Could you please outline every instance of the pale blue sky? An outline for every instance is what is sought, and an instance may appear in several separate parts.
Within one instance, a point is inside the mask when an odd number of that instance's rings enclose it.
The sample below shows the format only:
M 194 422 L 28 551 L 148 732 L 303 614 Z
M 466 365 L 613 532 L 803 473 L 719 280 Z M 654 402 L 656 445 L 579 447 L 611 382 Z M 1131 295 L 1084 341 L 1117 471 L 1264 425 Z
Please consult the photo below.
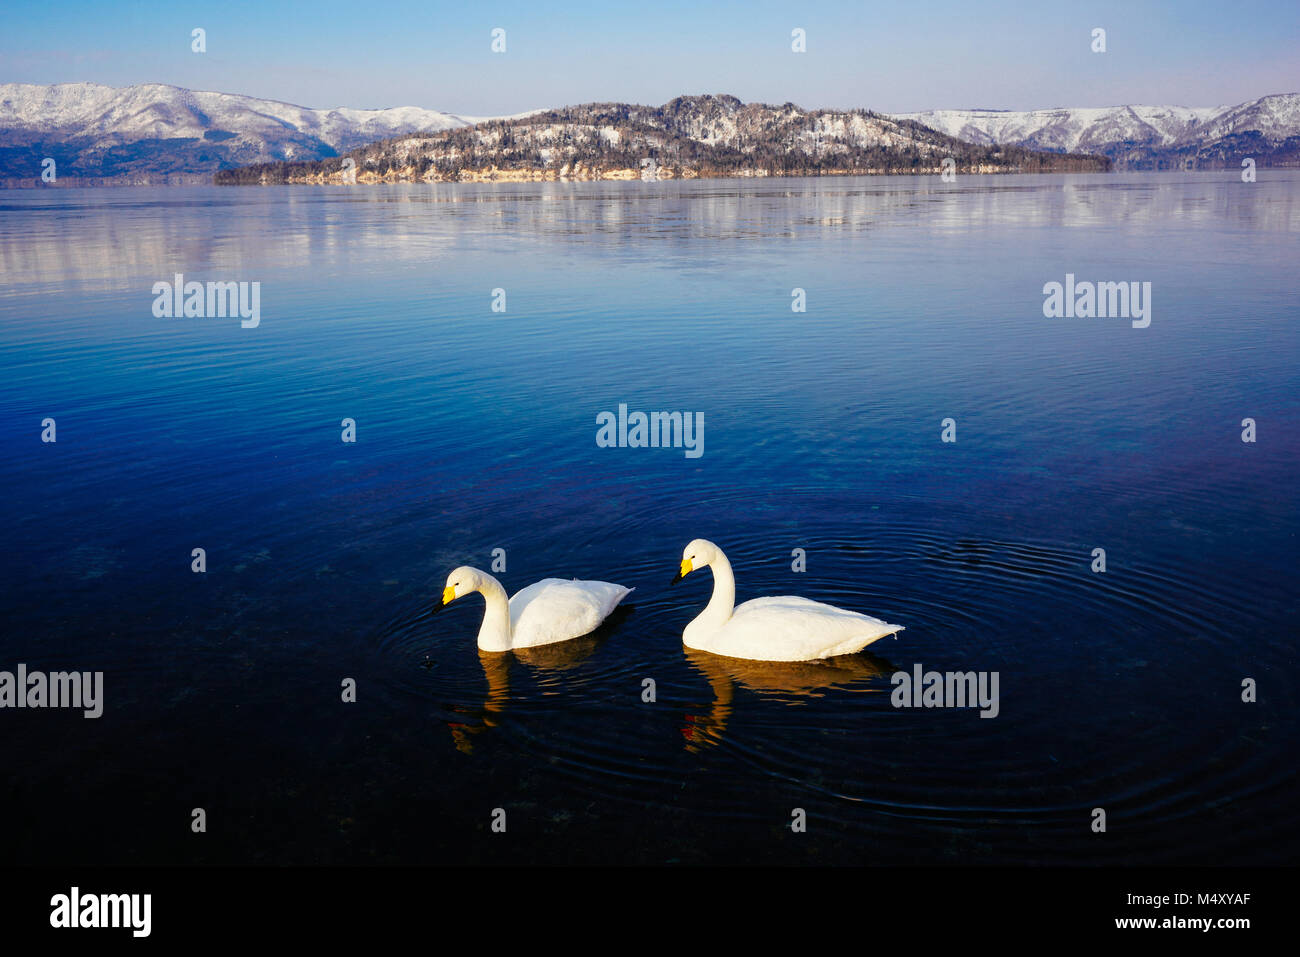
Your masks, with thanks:
M 626 7 L 612 2 L 447 3 L 240 0 L 120 3 L 7 1 L 0 36 L 0 82 L 94 81 L 117 86 L 150 81 L 259 96 L 315 107 L 376 107 L 409 105 L 485 116 L 603 99 L 658 104 L 683 93 L 731 93 L 744 100 L 902 112 L 938 107 L 1028 108 L 1152 103 L 1200 106 L 1238 103 L 1264 94 L 1300 91 L 1300 2 L 1293 0 L 1056 3 L 968 2 L 655 2 Z M 489 47 L 492 27 L 507 29 L 507 53 L 493 54 Z M 1089 50 L 1094 26 L 1107 29 L 1108 51 L 1098 55 Z M 807 30 L 807 54 L 791 53 L 790 34 L 796 26 Z M 190 52 L 190 30 L 207 29 L 208 53 Z

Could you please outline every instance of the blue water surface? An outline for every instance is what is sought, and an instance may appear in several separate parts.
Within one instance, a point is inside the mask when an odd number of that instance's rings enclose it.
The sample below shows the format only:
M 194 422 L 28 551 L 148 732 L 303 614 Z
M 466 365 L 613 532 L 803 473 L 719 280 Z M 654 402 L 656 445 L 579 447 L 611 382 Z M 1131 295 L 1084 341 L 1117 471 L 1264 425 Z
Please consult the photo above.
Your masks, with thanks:
M 0 710 L 9 863 L 559 863 L 1174 864 L 1295 862 L 1296 640 L 1300 172 L 1263 170 L 1251 185 L 1233 173 L 844 178 L 636 183 L 11 191 L 0 195 L 0 494 L 5 506 L 0 669 L 104 671 L 105 714 Z M 813 664 L 761 665 L 685 652 L 680 631 L 709 599 L 708 571 L 669 589 L 685 543 L 699 536 L 718 542 L 736 570 L 738 598 L 798 593 L 905 625 L 862 655 Z M 429 615 L 451 567 L 489 564 L 503 548 L 510 592 L 546 576 L 607 579 L 637 589 L 594 637 L 515 658 L 478 655 L 479 598 Z M 922 668 L 999 674 L 999 711 L 894 708 L 890 675 Z M 1044 285 L 1077 280 L 1151 282 L 1151 321 L 1044 318 Z M 260 282 L 260 320 L 155 317 L 153 285 L 184 279 Z M 617 408 L 702 414 L 703 450 L 598 447 L 597 417 Z M 190 831 L 196 807 L 207 811 L 208 834 Z M 508 813 L 506 834 L 491 832 L 493 809 Z M 43 419 L 56 420 L 57 442 L 41 442 Z M 193 548 L 206 550 L 206 573 L 191 571 Z

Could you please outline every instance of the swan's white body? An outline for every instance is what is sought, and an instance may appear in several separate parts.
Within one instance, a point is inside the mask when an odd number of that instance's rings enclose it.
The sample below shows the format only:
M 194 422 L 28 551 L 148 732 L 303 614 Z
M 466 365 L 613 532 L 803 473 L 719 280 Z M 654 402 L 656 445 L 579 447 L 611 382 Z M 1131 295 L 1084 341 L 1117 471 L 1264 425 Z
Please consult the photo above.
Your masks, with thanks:
M 905 629 L 873 617 L 804 598 L 789 596 L 757 598 L 734 607 L 735 584 L 731 566 L 722 551 L 709 541 L 697 540 L 688 545 L 683 555 L 682 576 L 699 567 L 711 567 L 714 575 L 713 597 L 702 613 L 685 627 L 682 641 L 687 647 L 733 658 L 773 661 L 806 661 L 856 653 L 877 640 Z
M 497 579 L 487 573 L 462 566 L 449 574 L 442 604 L 474 592 L 482 593 L 487 601 L 484 619 L 477 638 L 478 647 L 484 651 L 500 652 L 555 643 L 581 637 L 594 631 L 633 589 L 609 582 L 546 578 L 522 589 L 507 600 L 505 589 Z

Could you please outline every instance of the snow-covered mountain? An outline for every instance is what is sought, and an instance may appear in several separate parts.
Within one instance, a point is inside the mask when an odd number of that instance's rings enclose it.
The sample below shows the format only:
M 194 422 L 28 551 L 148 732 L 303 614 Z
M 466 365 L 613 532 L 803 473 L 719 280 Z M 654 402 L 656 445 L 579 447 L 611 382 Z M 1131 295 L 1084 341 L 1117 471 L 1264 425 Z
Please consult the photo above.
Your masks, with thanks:
M 524 181 L 602 179 L 795 176 L 941 172 L 946 160 L 954 163 L 954 172 L 1097 171 L 1109 168 L 1109 161 L 1097 156 L 1069 156 L 1017 147 L 993 147 L 964 143 L 920 124 L 895 120 L 863 110 L 805 110 L 790 102 L 779 106 L 744 102 L 727 93 L 681 96 L 660 106 L 625 103 L 583 104 L 465 128 L 398 136 L 349 151 L 356 182 Z M 321 161 L 263 164 L 218 172 L 213 179 L 219 185 L 344 182 L 344 160 L 326 159 Z
M 214 170 L 256 162 L 329 157 L 356 146 L 404 133 L 442 130 L 470 125 L 482 119 L 413 107 L 371 110 L 343 109 L 320 110 L 234 94 L 194 91 L 158 83 L 116 88 L 87 82 L 50 85 L 0 84 L 0 178 L 39 178 L 43 157 L 55 158 L 59 177 L 138 179 L 163 176 L 209 179 Z
M 1064 108 L 1016 112 L 985 110 L 935 110 L 899 115 L 895 118 L 911 119 L 947 134 L 973 143 L 1013 145 L 1057 152 L 1085 152 L 1107 154 L 1120 166 L 1150 166 L 1221 165 L 1241 156 L 1252 155 L 1259 161 L 1293 162 L 1300 151 L 1300 94 L 1279 94 L 1232 106 L 1191 108 L 1175 106 L 1121 106 L 1102 108 Z
M 158 83 L 118 88 L 89 83 L 51 85 L 0 84 L 0 186 L 37 183 L 45 157 L 55 159 L 59 181 L 162 182 L 210 182 L 215 171 L 263 163 L 318 160 L 398 136 L 454 130 L 489 119 L 411 107 L 319 110 L 241 95 L 193 91 Z M 1254 156 L 1260 165 L 1300 164 L 1300 94 L 1281 94 L 1233 106 L 1208 107 L 1140 106 L 1007 112 L 984 110 L 939 110 L 896 115 L 978 146 L 1002 145 L 1055 152 L 1100 153 L 1110 157 L 1118 167 L 1152 168 L 1237 166 L 1243 156 Z M 684 127 L 676 132 L 709 148 L 722 146 L 732 117 L 701 118 L 699 130 Z M 847 129 L 833 128 L 833 115 L 814 110 L 819 128 L 809 133 L 818 142 L 861 147 Z M 797 137 L 788 145 L 794 150 L 802 141 Z

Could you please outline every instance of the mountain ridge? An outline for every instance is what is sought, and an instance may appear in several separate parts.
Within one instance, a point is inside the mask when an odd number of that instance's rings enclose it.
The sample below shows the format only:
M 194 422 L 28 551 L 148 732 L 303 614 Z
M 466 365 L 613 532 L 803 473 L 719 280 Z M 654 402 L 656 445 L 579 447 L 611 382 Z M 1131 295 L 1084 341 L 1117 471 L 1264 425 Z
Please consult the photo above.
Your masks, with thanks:
M 977 110 L 934 110 L 891 115 L 914 120 L 961 139 L 986 145 L 1005 144 L 1050 151 L 1089 152 L 1109 156 L 1119 168 L 1219 168 L 1239 163 L 1244 156 L 1251 155 L 1262 165 L 1293 165 L 1300 161 L 1300 93 L 1271 94 L 1240 104 L 1212 107 L 1191 107 L 1135 104 L 1096 108 L 1057 108 L 1023 111 Z
M 191 90 L 166 84 L 143 84 L 120 88 L 91 83 L 43 84 L 0 84 L 0 178 L 39 178 L 44 157 L 54 157 L 59 178 L 141 180 L 173 177 L 208 182 L 214 170 L 268 160 L 323 157 L 398 133 L 468 126 L 486 118 L 412 107 L 395 107 L 373 110 L 345 108 L 314 109 L 274 100 L 235 94 Z
M 38 84 L 0 83 L 0 185 L 38 186 L 46 157 L 55 160 L 59 184 L 208 183 L 216 172 L 255 165 L 327 160 L 395 138 L 512 123 L 548 113 L 560 123 L 574 110 L 606 106 L 616 114 L 606 126 L 632 121 L 634 138 L 670 133 L 677 151 L 714 151 L 714 157 L 697 156 L 710 175 L 744 175 L 743 153 L 758 134 L 751 128 L 747 144 L 719 139 L 707 123 L 689 127 L 689 116 L 675 114 L 700 97 L 678 97 L 658 108 L 624 104 L 591 104 L 494 118 L 411 107 L 315 109 L 275 100 L 153 83 L 120 88 L 91 83 Z M 749 107 L 769 111 L 768 121 L 789 125 L 793 117 L 839 117 L 821 130 L 810 128 L 813 150 L 800 135 L 789 141 L 789 162 L 768 162 L 768 172 L 795 169 L 815 172 L 830 169 L 837 154 L 865 160 L 871 140 L 912 150 L 918 155 L 932 152 L 936 142 L 909 123 L 984 149 L 985 160 L 1007 147 L 1054 154 L 1093 153 L 1109 158 L 1115 168 L 1223 168 L 1252 155 L 1260 165 L 1300 165 L 1300 94 L 1274 94 L 1232 106 L 1198 107 L 1136 105 L 1020 111 L 977 109 L 885 114 L 862 110 L 805 110 L 794 105 L 747 104 L 726 94 L 704 96 L 718 108 L 735 115 Z M 646 118 L 651 110 L 665 111 L 660 119 Z M 911 159 L 902 169 L 921 167 Z
M 1110 162 L 1103 157 L 1050 154 L 1014 147 L 971 145 L 911 121 L 895 119 L 866 110 L 804 109 L 790 102 L 779 105 L 744 102 L 728 93 L 677 97 L 659 106 L 611 102 L 581 104 L 463 128 L 398 136 L 349 151 L 345 158 L 257 165 L 218 173 L 214 182 L 227 185 L 299 183 L 385 182 L 509 180 L 516 181 L 812 175 L 941 172 L 950 160 L 954 172 L 998 172 L 1106 169 Z

